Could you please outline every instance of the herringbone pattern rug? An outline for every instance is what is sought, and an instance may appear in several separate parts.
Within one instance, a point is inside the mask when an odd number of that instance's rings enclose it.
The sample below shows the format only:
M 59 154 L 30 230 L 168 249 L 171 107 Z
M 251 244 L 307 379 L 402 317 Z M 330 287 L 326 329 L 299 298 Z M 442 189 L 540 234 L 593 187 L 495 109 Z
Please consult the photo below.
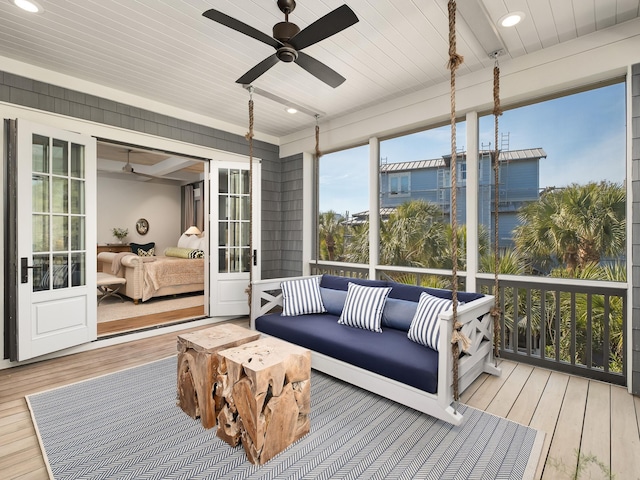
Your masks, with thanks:
M 410 479 L 511 479 L 532 478 L 539 457 L 543 434 L 531 428 L 461 405 L 465 420 L 461 426 L 455 427 L 317 372 L 312 372 L 312 396 L 311 433 L 261 467 L 248 463 L 241 445 L 234 449 L 216 437 L 215 429 L 205 430 L 176 406 L 176 357 L 171 358 L 27 397 L 50 469 L 56 479 L 283 479 L 334 479 L 387 478 Z

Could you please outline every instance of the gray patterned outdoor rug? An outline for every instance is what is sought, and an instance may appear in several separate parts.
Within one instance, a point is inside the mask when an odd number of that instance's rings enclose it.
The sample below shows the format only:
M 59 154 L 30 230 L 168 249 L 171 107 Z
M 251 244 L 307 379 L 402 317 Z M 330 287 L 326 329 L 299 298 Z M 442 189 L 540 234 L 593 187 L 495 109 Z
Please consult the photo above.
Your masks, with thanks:
M 510 479 L 533 478 L 542 445 L 543 434 L 531 428 L 461 405 L 465 420 L 461 426 L 456 427 L 320 373 L 312 371 L 312 391 L 311 432 L 263 466 L 255 466 L 247 461 L 242 446 L 233 448 L 217 438 L 215 429 L 207 430 L 176 407 L 176 356 L 159 361 L 30 396 L 28 400 L 50 470 L 55 479 L 282 479 L 322 478 L 475 479 Z

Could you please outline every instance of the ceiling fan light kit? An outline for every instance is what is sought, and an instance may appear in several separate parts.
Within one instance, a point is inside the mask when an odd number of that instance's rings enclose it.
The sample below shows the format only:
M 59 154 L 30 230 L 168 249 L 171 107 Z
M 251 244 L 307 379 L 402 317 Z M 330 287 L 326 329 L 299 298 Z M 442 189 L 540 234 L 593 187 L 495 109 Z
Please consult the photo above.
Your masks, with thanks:
M 351 26 L 359 21 L 354 12 L 346 5 L 337 8 L 301 30 L 297 25 L 289 21 L 289 15 L 295 8 L 296 4 L 295 0 L 277 0 L 278 8 L 285 14 L 285 21 L 275 24 L 273 28 L 273 36 L 269 36 L 254 28 L 240 21 L 214 9 L 204 11 L 203 16 L 273 47 L 277 51 L 259 63 L 235 82 L 245 85 L 250 84 L 280 61 L 287 63 L 294 62 L 323 82 L 334 88 L 342 84 L 346 79 L 326 65 L 301 51 L 305 48 L 332 36 Z

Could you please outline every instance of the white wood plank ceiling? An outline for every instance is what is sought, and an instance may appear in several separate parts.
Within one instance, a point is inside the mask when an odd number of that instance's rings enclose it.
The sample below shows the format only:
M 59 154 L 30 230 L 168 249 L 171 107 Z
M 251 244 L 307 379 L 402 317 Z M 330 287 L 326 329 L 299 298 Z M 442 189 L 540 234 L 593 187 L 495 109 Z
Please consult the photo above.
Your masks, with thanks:
M 270 35 L 274 24 L 285 19 L 274 0 L 37 0 L 45 9 L 43 14 L 29 15 L 19 10 L 7 0 L 0 0 L 0 56 L 31 64 L 241 126 L 246 126 L 248 92 L 234 81 L 273 52 L 271 47 L 203 17 L 203 11 L 214 8 Z M 334 90 L 295 65 L 279 63 L 253 83 L 254 87 L 332 118 L 447 81 L 448 31 L 447 0 L 297 0 L 297 7 L 289 19 L 302 28 L 346 2 L 360 19 L 359 23 L 304 50 L 345 77 L 346 82 Z M 460 75 L 493 65 L 487 53 L 504 48 L 503 61 L 531 53 L 639 17 L 640 0 L 458 0 L 458 50 L 465 58 Z M 256 96 L 256 130 L 278 138 L 315 125 L 315 118 L 306 114 L 289 115 L 284 110 L 284 106 L 270 99 Z M 511 30 L 497 26 L 498 19 L 511 10 L 525 12 L 525 20 Z

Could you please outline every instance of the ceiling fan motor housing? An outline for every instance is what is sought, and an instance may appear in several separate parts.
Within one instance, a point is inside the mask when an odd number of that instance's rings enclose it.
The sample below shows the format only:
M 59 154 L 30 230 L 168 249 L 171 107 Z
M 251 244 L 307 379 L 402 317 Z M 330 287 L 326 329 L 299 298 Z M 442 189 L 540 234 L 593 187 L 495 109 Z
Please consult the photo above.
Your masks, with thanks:
M 277 50 L 277 56 L 281 61 L 289 63 L 295 61 L 298 56 L 297 50 L 288 43 L 290 39 L 300 32 L 299 27 L 293 23 L 289 22 L 280 22 L 273 26 L 273 37 L 285 44 Z

